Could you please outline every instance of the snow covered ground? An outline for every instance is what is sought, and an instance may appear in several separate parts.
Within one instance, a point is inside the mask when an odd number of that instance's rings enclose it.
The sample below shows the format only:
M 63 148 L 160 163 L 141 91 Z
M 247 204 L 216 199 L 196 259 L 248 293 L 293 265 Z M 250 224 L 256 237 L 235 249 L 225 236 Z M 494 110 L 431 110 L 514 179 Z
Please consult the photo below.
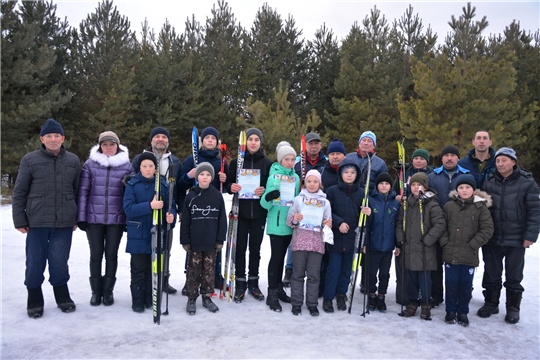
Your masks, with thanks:
M 527 252 L 523 285 L 526 290 L 523 297 L 520 322 L 514 326 L 504 323 L 504 294 L 501 299 L 501 313 L 484 320 L 475 315 L 483 301 L 481 284 L 483 265 L 475 273 L 474 292 L 469 319 L 472 323 L 468 328 L 444 323 L 444 305 L 432 311 L 433 321 L 399 317 L 400 305 L 395 303 L 395 276 L 391 277 L 386 313 L 373 312 L 364 318 L 360 316 L 362 312 L 362 295 L 356 292 L 351 316 L 346 312 L 324 313 L 320 302 L 321 316 L 311 317 L 304 306 L 302 316 L 292 316 L 289 304 L 285 304 L 283 313 L 271 312 L 264 302 L 258 302 L 248 295 L 242 304 L 217 300 L 220 311 L 214 315 L 203 308 L 199 297 L 196 316 L 190 316 L 184 311 L 187 299 L 179 294 L 169 296 L 169 316 L 162 316 L 161 325 L 153 325 L 151 310 L 141 314 L 132 312 L 129 285 L 129 254 L 125 253 L 125 237 L 120 247 L 118 276 L 114 306 L 90 306 L 89 269 L 89 250 L 85 233 L 79 230 L 74 233 L 70 262 L 71 279 L 69 285 L 71 295 L 77 306 L 77 312 L 64 314 L 56 306 L 49 282 L 44 283 L 45 313 L 41 319 L 29 319 L 26 314 L 27 293 L 24 285 L 25 237 L 13 228 L 10 205 L 0 206 L 2 213 L 2 336 L 1 359 L 91 359 L 116 358 L 135 359 L 158 358 L 218 358 L 233 359 L 256 358 L 376 358 L 381 359 L 410 358 L 501 359 L 505 358 L 540 359 L 539 323 L 539 244 L 532 246 Z M 179 245 L 177 226 L 171 264 L 171 284 L 180 290 L 185 280 L 183 269 L 185 253 Z M 266 295 L 267 282 L 266 275 L 270 251 L 269 240 L 264 238 L 261 265 L 261 288 Z

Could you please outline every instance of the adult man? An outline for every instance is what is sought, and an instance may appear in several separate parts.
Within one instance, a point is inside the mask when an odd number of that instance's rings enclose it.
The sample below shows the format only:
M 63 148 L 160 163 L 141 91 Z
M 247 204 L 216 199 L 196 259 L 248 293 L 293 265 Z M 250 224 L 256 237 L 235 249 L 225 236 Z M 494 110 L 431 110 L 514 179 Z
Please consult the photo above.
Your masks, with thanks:
M 155 127 L 150 134 L 150 138 L 151 146 L 143 150 L 143 152 L 150 152 L 154 154 L 158 160 L 159 172 L 169 183 L 172 175 L 176 181 L 178 180 L 182 165 L 181 161 L 168 150 L 170 139 L 170 133 L 165 127 Z M 166 268 L 166 272 L 163 277 L 163 291 L 169 294 L 173 294 L 177 293 L 177 290 L 169 284 L 170 274 Z M 181 213 L 181 208 L 179 208 L 179 204 L 184 202 L 182 201 L 186 194 L 175 193 L 178 214 Z M 132 163 L 136 173 L 140 171 L 139 154 L 133 159 Z M 172 236 L 171 241 L 167 243 L 169 258 L 172 245 Z M 171 188 L 172 189 L 176 189 L 176 185 Z
M 338 177 L 337 170 L 341 162 L 345 159 L 346 153 L 345 148 L 343 143 L 336 138 L 329 144 L 327 149 L 328 159 L 321 174 L 323 187 L 323 191 L 327 192 L 326 191 L 329 187 L 338 184 Z
M 65 150 L 63 143 L 65 138 L 62 126 L 51 117 L 42 125 L 40 133 L 41 148 L 22 157 L 13 195 L 12 213 L 15 229 L 26 235 L 26 261 L 25 284 L 28 291 L 27 313 L 30 318 L 40 318 L 43 314 L 44 299 L 41 286 L 44 280 L 44 273 L 47 262 L 49 269 L 49 281 L 52 285 L 57 306 L 64 312 L 72 312 L 76 310 L 76 306 L 70 296 L 67 284 L 70 278 L 68 264 L 73 232 L 76 228 L 77 205 L 76 201 L 81 169 L 79 157 Z
M 469 150 L 467 156 L 459 160 L 458 165 L 462 166 L 463 168 L 468 169 L 475 179 L 477 188 L 482 188 L 484 182 L 495 169 L 495 150 L 491 147 L 492 141 L 490 134 L 486 130 L 477 131 L 472 141 L 473 149 Z
M 314 169 L 318 171 L 322 174 L 325 166 L 328 161 L 324 154 L 322 150 L 322 142 L 320 136 L 316 133 L 312 132 L 307 134 L 306 135 L 306 154 L 307 152 L 306 161 L 306 173 L 310 170 Z M 299 160 L 295 165 L 295 171 L 302 180 L 302 174 L 301 164 Z
M 433 170 L 428 176 L 429 186 L 437 192 L 439 204 L 442 210 L 445 203 L 450 200 L 449 193 L 455 189 L 455 183 L 458 176 L 470 171 L 458 165 L 460 156 L 458 148 L 452 145 L 448 145 L 441 150 L 442 166 Z M 443 302 L 443 277 L 442 248 L 438 242 L 434 245 L 436 246 L 437 270 L 432 271 L 432 306 L 436 307 Z
M 492 197 L 493 205 L 490 209 L 494 225 L 494 234 L 487 244 L 482 247 L 483 259 L 485 266 L 482 284 L 485 303 L 477 312 L 478 316 L 486 318 L 499 312 L 498 305 L 502 285 L 503 257 L 504 259 L 506 298 L 506 312 L 505 321 L 515 325 L 519 320 L 520 305 L 524 289 L 521 283 L 523 276 L 525 249 L 535 243 L 538 238 L 540 230 L 540 206 L 539 189 L 530 173 L 519 168 L 515 151 L 507 147 L 503 147 L 496 152 L 495 157 L 496 169 L 484 184 L 485 191 Z
M 364 187 L 367 180 L 366 176 L 368 161 L 371 157 L 371 170 L 369 186 L 370 193 L 375 187 L 375 181 L 377 176 L 381 173 L 388 172 L 387 164 L 373 152 L 376 145 L 376 135 L 371 131 L 364 131 L 359 138 L 358 149 L 354 152 L 350 153 L 346 155 L 346 158 L 355 161 L 358 165 L 362 172 L 361 177 L 361 185 Z

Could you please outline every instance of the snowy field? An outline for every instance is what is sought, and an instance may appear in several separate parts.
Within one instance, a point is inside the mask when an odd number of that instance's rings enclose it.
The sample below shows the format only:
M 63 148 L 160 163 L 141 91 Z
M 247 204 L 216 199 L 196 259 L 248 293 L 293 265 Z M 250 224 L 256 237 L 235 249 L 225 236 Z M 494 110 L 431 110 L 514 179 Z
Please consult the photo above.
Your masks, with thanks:
M 197 302 L 197 315 L 191 316 L 184 311 L 187 299 L 179 294 L 169 296 L 169 316 L 162 316 L 161 325 L 153 324 L 151 311 L 147 310 L 141 314 L 132 312 L 129 285 L 129 254 L 125 253 L 125 236 L 120 244 L 118 278 L 115 290 L 115 305 L 90 307 L 89 266 L 89 249 L 85 233 L 79 230 L 75 231 L 69 264 L 71 276 L 69 283 L 71 295 L 77 306 L 77 312 L 64 314 L 56 306 L 51 286 L 47 282 L 43 285 L 45 301 L 44 317 L 30 320 L 26 314 L 27 293 L 24 284 L 25 236 L 13 228 L 10 205 L 0 206 L 2 213 L 2 336 L 1 359 L 94 359 L 117 358 L 129 359 L 208 358 L 240 359 L 251 358 L 340 358 L 365 358 L 388 359 L 402 358 L 451 359 L 540 359 L 539 330 L 539 254 L 540 244 L 533 245 L 527 252 L 523 285 L 526 289 L 521 306 L 521 321 L 515 325 L 505 324 L 505 294 L 501 296 L 500 313 L 487 319 L 476 317 L 476 312 L 483 302 L 481 283 L 483 263 L 475 274 L 470 316 L 471 325 L 467 328 L 444 323 L 444 305 L 432 311 L 433 321 L 420 320 L 419 316 L 408 318 L 399 317 L 400 305 L 395 303 L 395 276 L 392 268 L 386 313 L 373 312 L 364 318 L 360 316 L 362 312 L 362 294 L 356 292 L 351 316 L 347 312 L 323 313 L 321 298 L 319 306 L 321 313 L 319 317 L 311 317 L 304 306 L 302 316 L 292 316 L 289 304 L 283 304 L 283 313 L 271 312 L 264 302 L 258 302 L 248 295 L 242 304 L 215 299 L 220 311 L 214 315 L 202 307 L 200 297 Z M 183 268 L 185 253 L 179 246 L 178 225 L 175 232 L 171 264 L 171 284 L 180 290 L 185 282 Z M 266 296 L 267 284 L 267 266 L 270 254 L 269 239 L 265 238 L 262 252 L 260 286 Z M 230 197 L 225 197 L 230 206 Z

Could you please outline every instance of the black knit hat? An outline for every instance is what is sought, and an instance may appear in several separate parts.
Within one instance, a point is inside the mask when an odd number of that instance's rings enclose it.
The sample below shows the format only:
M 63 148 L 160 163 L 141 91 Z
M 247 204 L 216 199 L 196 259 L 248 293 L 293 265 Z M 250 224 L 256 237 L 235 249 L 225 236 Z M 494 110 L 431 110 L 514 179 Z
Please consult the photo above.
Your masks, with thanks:
M 441 157 L 442 157 L 446 154 L 455 154 L 459 159 L 460 157 L 459 149 L 456 147 L 452 145 L 447 145 L 449 146 L 444 147 L 441 152 Z
M 42 126 L 40 132 L 40 136 L 44 136 L 44 135 L 53 133 L 58 134 L 64 136 L 64 132 L 62 127 L 60 123 L 59 123 L 55 120 L 51 118 L 49 118 Z
M 201 136 L 201 140 L 203 140 L 206 136 L 211 135 L 213 135 L 216 139 L 217 142 L 219 139 L 219 134 L 217 130 L 213 127 L 207 127 L 202 131 Z
M 246 139 L 250 137 L 251 135 L 255 135 L 259 137 L 261 144 L 263 141 L 263 135 L 261 131 L 259 129 L 255 128 L 250 128 L 246 130 Z
M 151 131 L 150 136 L 150 140 L 152 140 L 154 136 L 159 135 L 157 134 L 161 134 L 165 135 L 170 141 L 170 134 L 168 130 L 166 128 L 162 127 L 156 127 Z
M 474 177 L 470 174 L 462 174 L 457 177 L 456 186 L 456 190 L 460 185 L 465 184 L 471 185 L 470 186 L 474 189 L 472 190 L 476 190 L 476 183 Z
M 380 185 L 378 184 L 384 181 L 387 182 L 391 185 L 393 184 L 393 180 L 390 174 L 386 172 L 383 172 L 378 175 L 376 179 L 376 186 Z
M 155 155 L 151 152 L 144 151 L 146 152 L 141 153 L 138 158 L 139 168 L 142 163 L 143 160 L 151 160 L 154 164 L 157 169 L 157 160 Z

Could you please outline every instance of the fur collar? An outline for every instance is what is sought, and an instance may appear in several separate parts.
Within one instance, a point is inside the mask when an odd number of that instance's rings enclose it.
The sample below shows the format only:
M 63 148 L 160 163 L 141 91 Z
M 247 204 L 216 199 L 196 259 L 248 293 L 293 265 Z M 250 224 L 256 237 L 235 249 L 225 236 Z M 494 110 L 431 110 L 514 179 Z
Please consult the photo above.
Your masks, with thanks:
M 476 189 L 473 193 L 473 198 L 472 202 L 477 204 L 481 203 L 485 203 L 485 204 L 488 208 L 492 206 L 492 196 L 487 193 L 478 189 Z M 458 194 L 457 190 L 454 190 L 449 193 L 449 197 L 452 199 L 461 201 L 461 199 Z
M 129 162 L 129 155 L 128 148 L 123 145 L 118 144 L 120 151 L 116 154 L 109 157 L 98 151 L 99 147 L 99 143 L 90 149 L 90 154 L 89 158 L 92 160 L 105 167 L 118 167 L 123 165 Z

